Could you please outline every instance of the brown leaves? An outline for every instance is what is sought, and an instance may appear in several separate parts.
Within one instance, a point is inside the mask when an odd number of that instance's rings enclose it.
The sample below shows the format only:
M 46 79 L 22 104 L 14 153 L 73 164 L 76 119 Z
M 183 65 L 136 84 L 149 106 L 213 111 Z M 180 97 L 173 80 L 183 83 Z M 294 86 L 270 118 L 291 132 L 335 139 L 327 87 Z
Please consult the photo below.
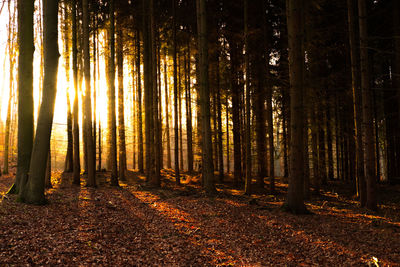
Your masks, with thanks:
M 316 215 L 296 216 L 282 212 L 279 208 L 284 198 L 283 194 L 275 196 L 255 195 L 257 205 L 252 205 L 250 199 L 239 194 L 236 189 L 233 195 L 222 193 L 211 199 L 202 194 L 198 186 L 188 185 L 177 187 L 169 183 L 164 184 L 162 190 L 137 185 L 141 181 L 130 179 L 125 187 L 119 188 L 104 186 L 97 189 L 65 186 L 48 191 L 49 205 L 40 207 L 15 203 L 15 196 L 4 200 L 0 205 L 0 265 L 131 265 L 172 265 L 176 266 L 205 265 L 250 265 L 254 266 L 277 265 L 323 265 L 328 266 L 361 265 L 378 260 L 380 266 L 395 265 L 400 261 L 398 250 L 399 232 L 399 220 L 391 210 L 397 210 L 398 204 L 392 204 L 380 214 L 369 214 L 358 208 L 349 200 L 328 194 L 309 203 L 308 206 Z M 0 182 L 0 191 L 5 192 L 12 181 L 10 177 L 1 177 Z

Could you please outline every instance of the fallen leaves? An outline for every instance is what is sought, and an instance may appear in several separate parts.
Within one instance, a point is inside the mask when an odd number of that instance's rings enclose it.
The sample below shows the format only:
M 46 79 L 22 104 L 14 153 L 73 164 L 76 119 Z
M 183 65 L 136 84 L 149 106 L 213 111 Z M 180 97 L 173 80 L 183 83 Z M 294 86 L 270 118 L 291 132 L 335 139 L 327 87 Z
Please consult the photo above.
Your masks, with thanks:
M 400 219 L 393 210 L 397 211 L 399 203 L 390 203 L 381 214 L 370 214 L 358 208 L 348 199 L 336 193 L 315 199 L 307 205 L 315 215 L 295 216 L 281 211 L 279 207 L 283 200 L 284 194 L 274 196 L 254 195 L 256 202 L 238 193 L 242 190 L 219 187 L 220 193 L 212 199 L 202 193 L 198 185 L 188 184 L 178 187 L 167 181 L 161 189 L 150 188 L 144 185 L 140 177 L 130 172 L 128 182 L 119 188 L 106 186 L 103 180 L 99 189 L 70 186 L 56 182 L 56 187 L 47 193 L 49 204 L 43 207 L 25 205 L 16 202 L 12 196 L 0 203 L 0 265 L 128 265 L 216 266 L 221 265 L 244 265 L 261 266 L 270 265 L 307 266 L 311 265 L 342 266 L 364 265 L 368 263 L 376 263 L 382 266 L 394 266 L 400 262 L 398 246 L 400 238 L 398 227 Z M 0 191 L 5 192 L 12 181 L 10 177 L 0 177 Z M 283 185 L 280 190 L 287 188 Z

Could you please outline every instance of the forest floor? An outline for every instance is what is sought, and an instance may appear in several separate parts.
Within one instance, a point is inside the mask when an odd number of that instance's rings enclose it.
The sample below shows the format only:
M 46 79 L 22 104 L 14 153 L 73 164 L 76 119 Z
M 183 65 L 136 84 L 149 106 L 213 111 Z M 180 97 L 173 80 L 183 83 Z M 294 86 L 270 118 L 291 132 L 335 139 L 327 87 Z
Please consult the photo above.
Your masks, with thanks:
M 13 180 L 11 176 L 0 176 L 0 192 L 4 197 L 0 205 L 0 266 L 40 265 L 85 266 L 91 265 L 124 266 L 134 265 L 193 266 L 243 265 L 250 266 L 307 266 L 311 265 L 334 266 L 364 266 L 378 262 L 379 266 L 400 266 L 400 186 L 380 185 L 380 210 L 375 213 L 359 208 L 352 198 L 348 187 L 338 182 L 330 182 L 331 191 L 313 197 L 312 201 L 307 202 L 307 207 L 314 214 L 297 216 L 284 212 L 280 209 L 283 203 L 287 186 L 280 178 L 277 183 L 277 194 L 271 196 L 267 192 L 260 192 L 249 197 L 243 195 L 243 191 L 232 188 L 229 183 L 218 186 L 218 194 L 212 197 L 205 195 L 200 189 L 197 176 L 185 176 L 184 185 L 176 186 L 172 181 L 173 171 L 163 171 L 164 179 L 161 190 L 147 187 L 144 182 L 144 176 L 128 171 L 128 182 L 122 182 L 120 187 L 108 186 L 108 173 L 99 173 L 98 189 L 70 185 L 70 175 L 55 173 L 53 178 L 54 188 L 47 191 L 48 204 L 44 206 L 34 206 L 18 203 L 15 196 L 4 196 Z

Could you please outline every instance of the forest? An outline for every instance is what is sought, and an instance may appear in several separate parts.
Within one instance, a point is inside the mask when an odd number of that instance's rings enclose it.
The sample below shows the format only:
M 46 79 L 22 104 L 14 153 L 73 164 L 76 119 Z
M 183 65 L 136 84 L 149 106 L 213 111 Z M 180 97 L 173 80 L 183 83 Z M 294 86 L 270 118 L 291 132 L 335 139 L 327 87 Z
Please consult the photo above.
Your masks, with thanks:
M 153 266 L 400 266 L 400 0 L 30 0 L 0 0 L 0 266 L 88 266 Z

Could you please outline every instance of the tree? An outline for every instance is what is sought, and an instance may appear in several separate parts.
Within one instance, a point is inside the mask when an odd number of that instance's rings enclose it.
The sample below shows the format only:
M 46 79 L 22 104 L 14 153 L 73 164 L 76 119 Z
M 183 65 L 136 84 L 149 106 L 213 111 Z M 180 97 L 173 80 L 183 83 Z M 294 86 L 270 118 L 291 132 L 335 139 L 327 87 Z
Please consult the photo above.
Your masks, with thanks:
M 170 134 L 170 123 L 169 104 L 170 97 L 169 96 L 168 79 L 167 54 L 167 48 L 165 48 L 164 51 L 164 83 L 165 89 L 164 93 L 165 97 L 165 108 L 166 126 L 167 156 L 167 167 L 171 169 L 171 155 Z
M 33 78 L 33 59 L 34 47 L 33 24 L 34 0 L 18 0 L 17 4 L 18 8 L 18 44 L 19 48 L 18 65 L 18 153 L 17 172 L 15 182 L 9 193 L 19 193 L 21 189 L 21 185 L 25 184 L 28 177 L 29 166 L 33 147 L 34 123 Z
M 81 169 L 80 164 L 80 143 L 79 138 L 80 140 L 79 131 L 79 106 L 78 99 L 79 95 L 78 80 L 78 63 L 77 32 L 77 11 L 76 4 L 77 6 L 76 0 L 72 0 L 72 56 L 74 88 L 75 94 L 74 93 L 73 112 L 73 184 L 80 185 L 80 173 Z
M 306 213 L 306 208 L 304 204 L 304 131 L 303 84 L 304 53 L 302 44 L 303 38 L 303 1 L 293 0 L 287 0 L 287 16 L 288 32 L 289 54 L 290 88 L 290 97 L 291 101 L 290 105 L 291 117 L 290 162 L 289 185 L 285 207 L 290 211 L 297 214 Z
M 123 62 L 124 58 L 123 51 L 123 42 L 124 42 L 122 25 L 121 16 L 117 16 L 117 57 L 118 79 L 118 132 L 119 140 L 118 138 L 119 150 L 119 176 L 122 181 L 126 180 L 127 163 L 126 162 L 126 147 L 125 128 L 124 105 L 124 81 Z
M 114 13 L 115 9 L 115 0 L 110 0 L 110 17 L 109 40 L 110 47 L 109 62 L 109 78 L 110 80 L 108 92 L 109 94 L 109 120 L 111 124 L 108 126 L 109 128 L 111 140 L 110 141 L 110 153 L 109 157 L 111 165 L 111 185 L 118 186 L 118 180 L 117 157 L 117 147 L 116 124 L 116 118 L 115 95 L 115 17 Z
M 141 56 L 140 51 L 141 53 L 140 38 L 140 32 L 141 31 L 137 30 L 136 35 L 136 45 L 137 49 L 136 54 L 137 52 L 136 59 L 137 80 L 138 110 L 138 136 L 139 140 L 138 145 L 139 149 L 138 150 L 139 153 L 138 158 L 138 166 L 139 172 L 143 173 L 144 172 L 143 155 L 143 131 L 142 126 L 143 128 L 142 107 L 142 96 L 141 75 Z
M 250 83 L 250 61 L 249 56 L 248 23 L 248 1 L 244 0 L 244 27 L 245 49 L 245 57 L 246 79 L 246 103 L 245 114 L 246 118 L 245 122 L 246 128 L 245 132 L 246 152 L 246 169 L 245 190 L 245 194 L 251 195 L 251 185 L 252 181 L 251 172 L 251 130 L 250 120 L 251 122 L 250 99 L 250 90 L 251 92 Z
M 361 80 L 362 109 L 363 121 L 362 129 L 363 137 L 365 176 L 367 187 L 367 191 L 366 206 L 368 209 L 375 210 L 377 209 L 376 186 L 376 179 L 374 143 L 372 105 L 372 99 L 370 85 L 368 54 L 368 42 L 367 19 L 367 9 L 365 0 L 358 0 L 359 10 L 358 8 L 359 20 L 360 44 L 360 58 Z
M 179 135 L 178 114 L 179 116 L 178 109 L 178 73 L 177 50 L 177 36 L 176 13 L 176 0 L 172 0 L 173 2 L 173 23 L 172 27 L 173 35 L 173 68 L 174 90 L 174 147 L 175 179 L 177 184 L 180 184 L 180 180 L 179 159 Z
M 92 119 L 91 96 L 91 85 L 90 62 L 89 25 L 90 21 L 89 6 L 88 0 L 82 0 L 83 10 L 83 49 L 84 65 L 85 87 L 85 93 L 83 101 L 84 107 L 83 109 L 84 113 L 84 131 L 86 136 L 87 170 L 87 186 L 94 187 L 96 186 L 96 157 L 95 146 L 93 138 Z
M 213 193 L 216 191 L 214 183 L 214 173 L 212 144 L 210 118 L 210 95 L 208 79 L 208 54 L 207 31 L 207 21 L 206 4 L 205 0 L 196 0 L 198 36 L 199 66 L 200 70 L 199 69 L 200 86 L 199 90 L 200 94 L 200 105 L 202 120 L 202 163 L 203 187 L 207 193 Z
M 65 62 L 65 70 L 67 85 L 66 89 L 67 107 L 67 150 L 64 169 L 65 172 L 73 172 L 73 121 L 71 108 L 70 101 L 70 86 L 69 88 L 70 77 L 69 73 L 70 67 L 70 30 L 69 23 L 70 25 L 69 14 L 69 5 L 64 1 L 63 8 L 63 18 L 62 31 L 64 42 L 64 48 L 63 55 Z
M 21 200 L 27 203 L 38 204 L 43 204 L 45 201 L 44 191 L 47 160 L 50 145 L 50 141 L 55 102 L 58 65 L 58 60 L 60 55 L 58 49 L 58 0 L 43 0 L 44 41 L 44 75 L 42 103 L 41 103 L 37 126 L 32 153 L 29 172 L 29 176 L 25 185 L 24 184 L 19 196 Z
M 355 0 L 347 0 L 348 18 L 349 39 L 350 47 L 351 66 L 352 82 L 353 103 L 355 132 L 356 140 L 355 138 L 356 152 L 356 169 L 357 193 L 362 207 L 365 205 L 366 197 L 366 188 L 364 174 L 364 159 L 362 141 L 361 124 L 362 120 L 362 111 L 360 83 L 359 60 L 358 62 L 359 57 L 356 40 L 355 25 L 355 18 L 354 20 L 355 12 Z

